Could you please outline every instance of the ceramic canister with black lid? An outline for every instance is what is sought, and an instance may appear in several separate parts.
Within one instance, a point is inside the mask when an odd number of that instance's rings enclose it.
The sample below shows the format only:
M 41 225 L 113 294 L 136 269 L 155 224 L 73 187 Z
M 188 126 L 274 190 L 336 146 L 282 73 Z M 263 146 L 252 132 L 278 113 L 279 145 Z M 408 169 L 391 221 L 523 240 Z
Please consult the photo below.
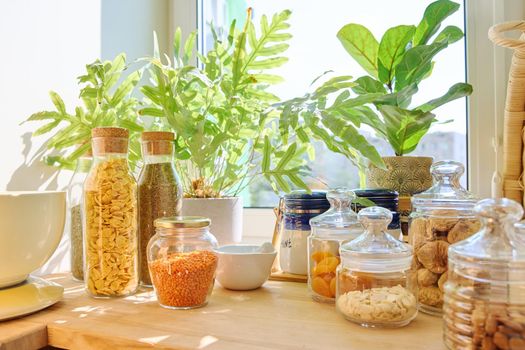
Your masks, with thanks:
M 297 190 L 283 196 L 283 211 L 282 220 L 280 224 L 280 236 L 279 259 L 281 269 L 283 272 L 302 275 L 307 275 L 308 269 L 308 256 L 307 249 L 308 243 L 307 239 L 311 232 L 310 224 L 309 223 L 310 219 L 323 213 L 330 208 L 330 204 L 327 199 L 325 191 L 313 191 L 309 193 L 305 191 Z
M 398 208 L 399 195 L 397 191 L 386 189 L 357 189 L 353 190 L 357 197 L 365 198 L 371 201 L 376 205 L 387 209 L 391 211 L 393 218 L 391 222 L 388 227 L 389 232 L 394 234 L 397 239 L 400 231 L 400 216 Z M 354 203 L 353 209 L 356 213 L 365 207 L 358 203 Z

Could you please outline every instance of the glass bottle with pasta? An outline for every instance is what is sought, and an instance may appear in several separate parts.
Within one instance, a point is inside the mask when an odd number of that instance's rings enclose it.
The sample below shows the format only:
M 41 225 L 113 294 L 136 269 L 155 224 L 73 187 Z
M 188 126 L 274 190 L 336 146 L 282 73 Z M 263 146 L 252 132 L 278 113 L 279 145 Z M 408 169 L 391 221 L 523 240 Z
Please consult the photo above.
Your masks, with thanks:
M 85 286 L 88 294 L 94 297 L 118 297 L 132 294 L 136 291 L 138 284 L 137 205 L 137 184 L 129 169 L 127 158 L 129 131 L 123 128 L 107 127 L 92 129 L 92 136 L 93 164 L 84 184 L 84 254 L 85 258 L 84 273 Z

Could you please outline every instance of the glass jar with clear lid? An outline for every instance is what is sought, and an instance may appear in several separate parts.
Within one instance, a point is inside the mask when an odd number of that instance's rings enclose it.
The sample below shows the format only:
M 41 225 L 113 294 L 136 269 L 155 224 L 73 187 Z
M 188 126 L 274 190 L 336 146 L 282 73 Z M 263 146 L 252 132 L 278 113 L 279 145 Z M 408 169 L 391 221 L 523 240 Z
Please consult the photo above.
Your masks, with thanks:
M 449 261 L 449 273 L 448 280 L 445 284 L 444 311 L 444 339 L 448 349 L 507 349 L 512 350 L 525 349 L 525 244 L 519 232 L 513 225 L 523 216 L 523 209 L 518 203 L 508 199 L 486 199 L 479 202 L 475 208 L 476 213 L 481 217 L 482 229 L 473 236 L 450 247 L 448 255 Z
M 214 250 L 218 245 L 216 238 L 209 232 L 210 219 L 196 216 L 180 216 L 176 217 L 160 218 L 155 221 L 156 233 L 148 243 L 147 252 L 148 265 L 152 283 L 158 299 L 159 304 L 163 307 L 173 309 L 191 309 L 206 305 L 213 288 L 218 257 Z
M 387 209 L 375 206 L 362 209 L 358 215 L 358 219 L 364 227 L 365 231 L 357 238 L 340 246 L 341 263 L 337 269 L 336 308 L 348 320 L 366 327 L 402 327 L 411 322 L 417 316 L 417 285 L 414 280 L 414 271 L 412 267 L 412 250 L 411 246 L 396 239 L 387 233 L 388 226 L 392 219 L 392 213 Z
M 308 238 L 308 286 L 311 296 L 316 301 L 321 302 L 334 303 L 336 292 L 336 269 L 340 262 L 339 253 L 339 248 L 342 242 L 348 241 L 355 238 L 363 232 L 363 228 L 357 219 L 357 215 L 351 208 L 352 202 L 356 197 L 354 192 L 346 188 L 337 188 L 327 192 L 326 197 L 330 203 L 330 209 L 324 213 L 311 219 L 310 220 L 311 234 Z
M 430 189 L 412 197 L 413 212 L 410 216 L 409 225 L 409 242 L 414 250 L 414 258 L 413 265 L 417 270 L 418 298 L 420 311 L 434 315 L 441 315 L 442 311 L 444 284 L 447 278 L 448 263 L 447 254 L 449 246 L 466 238 L 478 231 L 480 223 L 473 210 L 477 200 L 474 195 L 463 188 L 460 184 L 460 178 L 464 172 L 464 168 L 461 163 L 452 161 L 441 161 L 433 164 L 431 168 L 434 184 Z

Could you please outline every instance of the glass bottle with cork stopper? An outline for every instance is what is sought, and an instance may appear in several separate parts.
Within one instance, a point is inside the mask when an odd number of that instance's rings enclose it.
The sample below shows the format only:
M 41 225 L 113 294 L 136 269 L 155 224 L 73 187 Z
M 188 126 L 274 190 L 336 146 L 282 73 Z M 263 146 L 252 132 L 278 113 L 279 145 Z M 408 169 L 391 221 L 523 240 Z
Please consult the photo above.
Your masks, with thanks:
M 119 297 L 133 294 L 138 286 L 138 253 L 137 230 L 137 184 L 130 171 L 127 158 L 129 137 L 128 129 L 113 127 L 101 127 L 92 130 L 92 141 L 93 163 L 84 185 L 83 211 L 84 215 L 84 281 L 87 293 L 94 297 Z
M 474 210 L 481 219 L 482 226 L 479 232 L 467 239 L 452 245 L 448 252 L 449 273 L 448 280 L 444 286 L 444 339 L 448 349 L 505 349 L 514 350 L 525 349 L 525 244 L 519 231 L 512 225 L 523 217 L 523 208 L 517 202 L 505 198 L 501 199 L 486 199 L 478 202 Z
M 150 239 L 155 233 L 154 221 L 159 218 L 177 216 L 181 215 L 182 199 L 182 189 L 179 177 L 175 168 L 173 159 L 174 133 L 160 131 L 142 132 L 142 149 L 144 164 L 139 177 L 138 186 L 139 220 L 139 261 L 140 265 L 139 272 L 141 286 L 152 287 L 148 269 L 147 254 L 147 246 Z
M 392 213 L 387 209 L 375 206 L 362 209 L 357 217 L 366 230 L 357 238 L 341 245 L 340 254 L 342 260 L 337 270 L 336 308 L 348 320 L 366 327 L 398 327 L 405 326 L 417 316 L 417 286 L 414 280 L 414 272 L 411 266 L 412 256 L 412 249 L 409 245 L 394 238 L 387 231 L 388 226 L 392 219 Z
M 475 196 L 460 185 L 460 179 L 464 171 L 464 167 L 461 163 L 453 161 L 442 161 L 432 164 L 431 171 L 434 183 L 432 187 L 426 191 L 412 197 L 413 210 L 409 222 L 409 242 L 414 250 L 414 259 L 413 264 L 417 271 L 417 276 L 419 299 L 419 310 L 425 313 L 438 316 L 442 314 L 443 296 L 443 287 L 447 277 L 448 265 L 447 254 L 449 246 L 466 238 L 478 231 L 480 223 L 474 212 L 474 207 L 477 200 Z
M 352 202 L 356 197 L 354 192 L 346 188 L 337 188 L 328 191 L 326 197 L 330 204 L 330 209 L 322 214 L 310 219 L 311 234 L 308 238 L 308 287 L 313 300 L 320 302 L 331 303 L 335 302 L 336 288 L 336 269 L 340 262 L 339 253 L 339 248 L 342 243 L 354 239 L 363 232 L 363 226 L 358 222 L 357 215 L 351 208 Z
M 68 185 L 68 196 L 69 214 L 70 242 L 71 246 L 70 253 L 71 270 L 72 276 L 76 281 L 83 281 L 83 242 L 82 207 L 82 199 L 84 182 L 91 167 L 92 159 L 92 153 L 91 148 L 77 160 L 77 164 L 73 175 Z

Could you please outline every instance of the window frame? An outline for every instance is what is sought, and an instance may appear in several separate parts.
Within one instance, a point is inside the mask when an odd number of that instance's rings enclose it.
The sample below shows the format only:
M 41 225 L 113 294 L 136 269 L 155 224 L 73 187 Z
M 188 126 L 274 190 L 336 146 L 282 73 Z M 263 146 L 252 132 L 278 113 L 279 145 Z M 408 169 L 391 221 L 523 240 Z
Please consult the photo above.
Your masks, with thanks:
M 502 160 L 501 152 L 503 133 L 503 117 L 507 79 L 510 66 L 511 51 L 494 46 L 487 38 L 488 28 L 493 24 L 525 17 L 525 4 L 510 0 L 464 0 L 464 9 L 466 38 L 465 42 L 466 62 L 466 81 L 475 87 L 473 95 L 467 99 L 467 139 L 468 179 L 469 189 L 481 197 L 497 196 L 499 194 L 497 182 L 493 182 L 494 174 L 501 168 Z M 248 242 L 270 240 L 275 225 L 275 216 L 271 208 L 244 208 L 243 239 Z M 170 0 L 170 27 L 172 34 L 179 25 L 184 32 L 188 33 L 197 29 L 202 13 L 203 0 Z M 202 39 L 199 39 L 198 48 L 202 47 Z

